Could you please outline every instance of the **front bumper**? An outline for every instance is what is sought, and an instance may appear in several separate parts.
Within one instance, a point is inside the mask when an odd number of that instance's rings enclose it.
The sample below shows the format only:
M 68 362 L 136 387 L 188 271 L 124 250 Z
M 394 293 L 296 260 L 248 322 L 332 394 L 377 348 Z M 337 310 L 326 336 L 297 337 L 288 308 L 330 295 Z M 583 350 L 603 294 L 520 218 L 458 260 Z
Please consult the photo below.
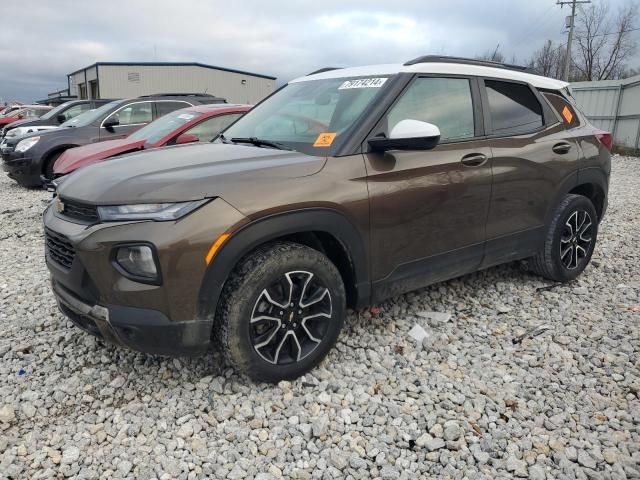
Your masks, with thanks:
M 205 256 L 212 242 L 231 225 L 245 218 L 221 199 L 216 199 L 176 222 L 157 222 L 147 221 L 102 223 L 91 225 L 76 223 L 58 213 L 51 205 L 45 212 L 43 219 L 47 238 L 63 244 L 68 251 L 46 249 L 46 261 L 51 277 L 53 290 L 61 310 L 79 328 L 112 343 L 147 353 L 173 356 L 196 355 L 205 351 L 210 343 L 213 319 L 201 313 L 199 293 L 206 270 Z M 146 242 L 152 244 L 157 252 L 162 281 L 159 285 L 144 284 L 126 277 L 114 264 L 114 249 L 123 243 Z M 63 263 L 56 255 L 65 255 Z
M 40 173 L 38 168 L 34 166 L 34 159 L 29 156 L 25 156 L 23 152 L 16 152 L 7 148 L 1 150 L 2 156 L 2 167 L 9 177 L 17 181 L 21 184 L 27 186 L 37 186 L 41 184 L 40 179 Z
M 149 354 L 172 356 L 190 356 L 202 354 L 207 350 L 212 326 L 212 321 L 171 322 L 160 312 L 154 310 L 117 306 L 104 307 L 100 305 L 91 305 L 82 301 L 53 280 L 52 287 L 60 309 L 76 326 L 88 333 L 111 343 Z

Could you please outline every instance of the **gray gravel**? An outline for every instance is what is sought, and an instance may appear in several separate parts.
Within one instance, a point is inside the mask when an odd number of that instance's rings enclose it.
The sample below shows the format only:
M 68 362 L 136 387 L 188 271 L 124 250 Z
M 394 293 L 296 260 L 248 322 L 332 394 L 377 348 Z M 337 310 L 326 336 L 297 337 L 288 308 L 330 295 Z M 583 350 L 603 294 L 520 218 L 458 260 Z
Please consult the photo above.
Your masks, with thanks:
M 640 159 L 615 157 L 609 211 L 604 221 L 592 264 L 575 283 L 537 291 L 549 283 L 524 271 L 519 264 L 505 265 L 396 298 L 380 306 L 380 313 L 352 314 L 336 348 L 317 370 L 294 382 L 276 385 L 254 384 L 221 367 L 216 353 L 202 359 L 157 359 L 103 344 L 74 328 L 58 311 L 48 287 L 48 275 L 44 265 L 40 215 L 49 193 L 21 189 L 3 176 L 0 181 L 0 475 L 5 478 L 276 478 L 454 478 L 609 479 L 640 478 L 640 313 L 632 310 L 640 301 Z M 513 339 L 546 322 L 552 328 L 514 344 Z M 407 333 L 418 322 L 429 335 L 419 345 Z M 433 310 L 450 315 L 430 315 Z

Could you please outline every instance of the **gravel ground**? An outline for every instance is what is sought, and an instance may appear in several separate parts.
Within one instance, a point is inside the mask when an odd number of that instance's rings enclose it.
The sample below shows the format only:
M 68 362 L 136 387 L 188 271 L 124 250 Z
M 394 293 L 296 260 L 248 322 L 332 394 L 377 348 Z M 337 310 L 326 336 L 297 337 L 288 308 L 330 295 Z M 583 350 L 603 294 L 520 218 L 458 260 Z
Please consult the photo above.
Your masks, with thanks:
M 49 193 L 21 189 L 3 176 L 0 180 L 0 360 L 0 477 L 7 478 L 288 478 L 456 478 L 607 479 L 640 478 L 640 279 L 636 273 L 640 264 L 640 158 L 615 157 L 609 211 L 603 223 L 593 262 L 584 275 L 572 284 L 539 290 L 549 284 L 512 263 L 389 300 L 376 311 L 352 314 L 336 348 L 319 368 L 299 380 L 275 385 L 253 384 L 222 367 L 215 353 L 205 358 L 174 360 L 147 356 L 104 345 L 73 327 L 58 311 L 48 287 L 48 274 L 43 262 L 40 215 Z M 527 330 L 547 323 L 551 329 L 514 345 L 513 340 Z M 417 322 L 429 336 L 420 345 L 407 334 Z

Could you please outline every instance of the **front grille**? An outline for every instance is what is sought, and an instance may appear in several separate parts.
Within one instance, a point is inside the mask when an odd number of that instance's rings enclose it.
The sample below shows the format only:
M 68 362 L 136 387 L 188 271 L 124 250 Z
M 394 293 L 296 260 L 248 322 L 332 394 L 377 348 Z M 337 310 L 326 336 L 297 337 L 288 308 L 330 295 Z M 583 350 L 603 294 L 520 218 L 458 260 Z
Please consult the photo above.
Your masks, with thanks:
M 46 252 L 49 258 L 56 263 L 67 269 L 71 268 L 75 255 L 75 249 L 65 236 L 48 229 L 45 229 L 45 238 Z
M 90 223 L 97 222 L 99 219 L 96 206 L 68 200 L 64 199 L 60 199 L 63 204 L 62 214 L 68 217 Z

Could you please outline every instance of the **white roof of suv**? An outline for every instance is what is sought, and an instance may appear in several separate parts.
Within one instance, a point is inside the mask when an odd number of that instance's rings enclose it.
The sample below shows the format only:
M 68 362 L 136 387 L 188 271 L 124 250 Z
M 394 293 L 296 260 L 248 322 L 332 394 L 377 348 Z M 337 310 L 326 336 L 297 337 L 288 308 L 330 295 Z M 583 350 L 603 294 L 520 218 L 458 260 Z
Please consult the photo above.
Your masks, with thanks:
M 514 80 L 528 83 L 537 88 L 558 90 L 567 87 L 569 83 L 547 77 L 537 75 L 514 69 L 464 63 L 442 62 L 426 62 L 408 65 L 396 64 L 385 64 L 343 68 L 312 74 L 294 79 L 290 83 L 324 79 L 352 77 L 371 77 L 379 75 L 389 75 L 406 72 L 411 73 L 442 74 L 477 76 Z

